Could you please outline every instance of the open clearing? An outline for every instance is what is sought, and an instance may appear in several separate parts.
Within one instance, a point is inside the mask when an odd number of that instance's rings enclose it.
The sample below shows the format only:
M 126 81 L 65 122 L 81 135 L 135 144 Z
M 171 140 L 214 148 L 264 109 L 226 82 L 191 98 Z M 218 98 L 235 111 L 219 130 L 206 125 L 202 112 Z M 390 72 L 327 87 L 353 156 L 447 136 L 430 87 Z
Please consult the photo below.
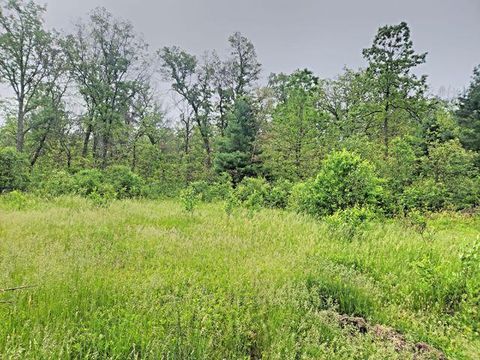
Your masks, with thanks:
M 107 208 L 95 208 L 84 199 L 61 198 L 48 202 L 33 202 L 20 211 L 0 203 L 0 289 L 27 284 L 35 287 L 0 293 L 0 353 L 2 358 L 35 359 L 71 358 L 207 358 L 211 359 L 266 358 L 290 359 L 309 358 L 341 359 L 350 358 L 457 358 L 480 359 L 480 341 L 471 322 L 472 309 L 462 305 L 458 289 L 462 274 L 460 254 L 479 237 L 480 221 L 479 216 L 437 215 L 429 221 L 431 234 L 422 236 L 398 220 L 372 225 L 367 234 L 354 239 L 341 238 L 320 222 L 284 211 L 262 210 L 255 213 L 237 209 L 230 218 L 225 214 L 221 204 L 203 205 L 189 215 L 174 201 L 117 201 Z

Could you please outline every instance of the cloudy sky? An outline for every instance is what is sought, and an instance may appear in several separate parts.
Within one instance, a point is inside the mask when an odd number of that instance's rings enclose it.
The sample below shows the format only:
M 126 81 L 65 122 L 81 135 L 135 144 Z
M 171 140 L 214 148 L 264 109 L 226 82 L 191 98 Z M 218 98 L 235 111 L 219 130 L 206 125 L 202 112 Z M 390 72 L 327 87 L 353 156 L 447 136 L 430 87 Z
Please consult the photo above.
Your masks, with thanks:
M 254 42 L 265 73 L 276 72 L 290 72 L 298 68 L 308 67 L 322 77 L 334 77 L 345 66 L 356 68 L 365 65 L 361 56 L 361 49 L 369 46 L 378 27 L 382 25 L 407 21 L 411 28 L 415 47 L 418 52 L 428 51 L 427 64 L 420 70 L 427 74 L 435 94 L 443 87 L 448 94 L 461 90 L 468 84 L 474 66 L 480 63 L 480 0 L 80 0 L 46 0 L 48 9 L 47 20 L 49 26 L 68 30 L 73 22 L 94 7 L 103 6 L 120 18 L 129 19 L 152 47 L 157 48 L 167 45 L 178 45 L 194 53 L 200 54 L 207 49 L 225 50 L 228 34 L 239 30 Z

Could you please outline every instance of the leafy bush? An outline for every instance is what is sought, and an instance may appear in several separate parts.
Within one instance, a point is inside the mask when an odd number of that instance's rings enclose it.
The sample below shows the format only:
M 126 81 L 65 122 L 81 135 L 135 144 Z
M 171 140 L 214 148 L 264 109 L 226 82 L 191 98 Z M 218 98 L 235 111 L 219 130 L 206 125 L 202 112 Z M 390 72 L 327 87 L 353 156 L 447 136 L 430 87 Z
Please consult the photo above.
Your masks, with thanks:
M 387 180 L 387 185 L 394 193 L 398 194 L 402 192 L 404 188 L 410 185 L 415 180 L 418 175 L 419 159 L 416 153 L 416 148 L 414 145 L 415 140 L 412 138 L 396 138 L 391 142 L 390 151 L 390 155 L 383 167 L 383 172 L 382 173 Z
M 288 205 L 287 207 L 291 210 L 301 213 L 309 213 L 314 206 L 313 201 L 313 181 L 303 182 L 297 183 L 293 185 L 291 191 L 288 201 Z
M 208 203 L 214 201 L 218 201 L 227 199 L 229 197 L 232 190 L 232 185 L 231 180 L 228 175 L 219 177 L 216 181 L 212 183 L 202 180 L 192 182 L 189 186 L 198 198 L 200 201 Z
M 210 202 L 213 200 L 210 193 L 210 185 L 207 181 L 201 180 L 200 181 L 196 181 L 191 183 L 189 187 L 195 196 L 201 201 L 206 202 Z
M 322 167 L 318 175 L 311 185 L 311 189 L 306 189 L 302 192 L 304 196 L 312 197 L 312 199 L 301 199 L 300 202 L 308 213 L 315 216 L 324 216 L 333 214 L 337 211 L 356 206 L 360 207 L 377 205 L 381 200 L 384 192 L 381 185 L 381 181 L 376 175 L 373 166 L 367 161 L 363 160 L 356 154 L 344 150 L 342 151 L 333 153 L 326 158 L 322 163 Z
M 292 189 L 292 185 L 289 181 L 285 180 L 286 181 L 281 181 L 270 187 L 269 192 L 267 193 L 265 201 L 267 206 L 273 208 L 279 208 L 284 209 L 288 206 L 289 198 L 291 194 Z
M 74 192 L 74 179 L 72 175 L 65 171 L 62 170 L 58 171 L 53 171 L 46 174 L 41 174 L 40 178 L 36 184 L 35 189 L 31 189 L 35 192 L 39 193 L 44 196 L 50 196 L 55 197 L 68 194 Z
M 262 178 L 244 178 L 238 186 L 235 192 L 236 196 L 240 203 L 245 205 L 251 208 L 256 208 L 265 206 L 268 195 L 270 190 L 270 186 L 266 180 Z
M 178 196 L 181 190 L 181 186 L 184 184 L 179 183 L 175 185 L 169 183 L 165 183 L 161 180 L 153 179 L 147 179 L 142 187 L 141 192 L 141 196 L 150 199 L 160 199 L 176 197 Z
M 103 184 L 101 188 L 92 192 L 87 195 L 87 197 L 95 206 L 100 207 L 106 207 L 111 204 L 112 201 L 118 198 L 118 194 L 114 188 L 111 184 Z
M 142 178 L 131 171 L 128 167 L 124 166 L 116 165 L 118 166 L 113 166 L 107 169 L 106 174 L 106 182 L 111 185 L 118 199 L 131 198 L 139 196 L 141 192 L 142 188 L 143 182 Z
M 436 211 L 441 209 L 445 206 L 446 190 L 443 184 L 435 182 L 433 179 L 419 179 L 405 189 L 400 199 L 400 202 L 404 210 L 409 211 L 415 209 L 425 211 Z
M 426 211 L 438 211 L 444 209 L 448 209 L 459 210 L 474 207 L 480 205 L 480 181 L 477 170 L 475 168 L 475 157 L 473 153 L 465 150 L 457 140 L 451 140 L 447 142 L 436 144 L 430 148 L 428 156 L 423 158 L 422 171 L 423 176 L 405 188 L 403 193 L 400 198 L 400 202 L 403 209 L 408 211 L 414 209 Z
M 430 148 L 428 157 L 424 159 L 424 176 L 434 179 L 444 190 L 444 207 L 458 210 L 473 207 L 480 203 L 480 196 L 478 171 L 475 167 L 475 154 L 463 148 L 457 138 L 444 143 L 436 144 Z
M 98 194 L 102 192 L 102 188 L 105 179 L 104 175 L 101 171 L 94 169 L 86 169 L 80 171 L 74 175 L 73 188 L 74 192 L 79 195 L 83 196 L 87 196 L 93 193 L 97 193 Z
M 200 200 L 193 187 L 189 186 L 181 191 L 180 194 L 180 198 L 185 211 L 192 213 Z
M 27 187 L 29 179 L 29 164 L 25 155 L 16 151 L 14 148 L 8 147 L 0 149 L 0 193 L 13 190 L 23 190 Z

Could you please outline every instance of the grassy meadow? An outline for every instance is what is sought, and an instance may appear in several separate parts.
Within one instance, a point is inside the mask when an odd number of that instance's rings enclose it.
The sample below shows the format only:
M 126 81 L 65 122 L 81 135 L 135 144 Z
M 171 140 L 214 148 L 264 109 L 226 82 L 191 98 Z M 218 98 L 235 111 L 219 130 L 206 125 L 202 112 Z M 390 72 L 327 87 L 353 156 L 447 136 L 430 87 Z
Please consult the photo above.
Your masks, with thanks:
M 478 300 L 466 296 L 473 280 L 468 277 L 473 256 L 461 257 L 479 241 L 480 218 L 474 215 L 437 214 L 428 220 L 428 228 L 422 232 L 402 220 L 387 220 L 370 224 L 368 230 L 351 238 L 342 236 L 325 223 L 285 211 L 265 210 L 253 212 L 236 208 L 229 217 L 221 204 L 202 204 L 192 213 L 186 213 L 177 201 L 117 200 L 107 207 L 96 207 L 85 199 L 66 197 L 47 201 L 30 198 L 19 206 L 0 199 L 0 289 L 0 355 L 1 359 L 282 359 L 479 359 L 480 351 Z M 20 285 L 34 286 L 26 289 L 5 290 Z

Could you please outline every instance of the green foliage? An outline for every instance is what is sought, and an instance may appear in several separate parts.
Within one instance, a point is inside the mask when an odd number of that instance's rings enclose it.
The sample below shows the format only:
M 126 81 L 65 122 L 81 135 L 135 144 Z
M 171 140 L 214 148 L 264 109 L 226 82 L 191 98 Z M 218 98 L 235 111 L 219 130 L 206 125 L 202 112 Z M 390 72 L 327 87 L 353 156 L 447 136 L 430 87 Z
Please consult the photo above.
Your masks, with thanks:
M 43 196 L 52 197 L 56 197 L 64 195 L 71 194 L 75 192 L 75 180 L 73 176 L 69 173 L 62 170 L 52 171 L 40 173 L 34 187 L 32 188 L 32 192 L 38 193 Z
M 412 210 L 414 211 L 409 212 L 407 218 L 406 216 L 407 223 L 410 227 L 414 228 L 418 233 L 423 234 L 427 228 L 428 226 L 427 220 L 424 214 L 421 212 L 417 210 Z
M 459 98 L 459 108 L 456 114 L 457 116 L 458 122 L 461 128 L 461 139 L 466 148 L 471 150 L 480 151 L 480 66 L 477 66 L 474 70 L 472 81 L 468 89 L 464 95 Z
M 13 148 L 8 147 L 4 148 L 0 148 L 0 193 L 15 190 L 23 190 L 27 187 L 29 179 L 29 166 L 28 161 L 24 154 L 18 152 Z
M 112 188 L 115 193 L 117 198 L 120 199 L 137 197 L 140 195 L 143 184 L 143 180 L 136 174 L 131 171 L 128 167 L 124 166 L 116 165 L 108 168 L 105 174 L 105 182 L 109 184 Z
M 453 359 L 479 359 L 478 314 L 478 245 L 479 216 L 435 215 L 428 222 L 440 229 L 433 242 L 425 242 L 414 232 L 406 231 L 403 223 L 396 220 L 378 222 L 365 220 L 368 232 L 357 232 L 352 242 L 336 236 L 325 222 L 286 212 L 263 210 L 251 218 L 237 214 L 225 220 L 223 204 L 208 204 L 195 209 L 195 219 L 185 216 L 183 205 L 175 201 L 122 200 L 112 202 L 108 208 L 92 206 L 80 197 L 65 197 L 39 202 L 33 212 L 29 206 L 20 211 L 3 205 L 4 197 L 0 196 L 0 280 L 1 289 L 21 285 L 38 285 L 32 288 L 0 293 L 0 352 L 4 358 L 46 359 L 69 358 L 147 358 L 243 359 L 247 358 L 382 359 L 443 358 L 425 349 L 427 344 Z M 419 342 L 424 352 L 416 351 Z
M 246 98 L 238 98 L 234 105 L 234 109 L 229 118 L 224 138 L 221 139 L 218 149 L 218 153 L 215 159 L 215 168 L 218 173 L 222 173 L 227 172 L 231 177 L 234 183 L 237 184 L 245 177 L 254 176 L 258 174 L 259 165 L 258 162 L 258 149 L 255 144 L 258 130 L 258 125 L 255 116 L 254 110 L 250 100 Z
M 331 215 L 324 218 L 332 234 L 346 240 L 351 240 L 366 234 L 370 221 L 376 218 L 376 213 L 367 207 L 353 207 L 337 211 Z
M 5 204 L 7 208 L 17 210 L 21 210 L 25 208 L 28 202 L 26 195 L 21 192 L 17 190 L 13 190 L 13 191 L 7 193 L 1 196 L 2 203 Z
M 198 195 L 193 187 L 189 186 L 181 191 L 180 194 L 180 199 L 182 203 L 184 210 L 189 213 L 193 213 L 194 210 L 198 204 L 200 200 L 199 195 Z
M 86 196 L 95 206 L 100 207 L 108 207 L 112 202 L 114 200 L 118 197 L 118 193 L 116 192 L 114 187 L 110 184 L 103 184 L 101 187 L 91 192 Z
M 414 144 L 415 139 L 409 137 L 407 138 L 396 138 L 392 140 L 391 145 L 390 155 L 384 163 L 384 167 L 383 172 L 386 179 L 386 184 L 393 193 L 398 194 L 402 193 L 403 189 L 411 184 L 417 177 L 419 173 L 419 164 L 420 162 L 417 153 L 418 150 Z
M 299 213 L 310 213 L 314 207 L 313 181 L 308 181 L 306 182 L 300 182 L 293 185 L 290 196 L 288 202 L 288 207 L 289 209 Z
M 400 202 L 402 206 L 405 210 L 410 210 L 414 209 L 424 211 L 436 211 L 442 209 L 445 205 L 446 191 L 444 185 L 432 179 L 419 179 L 411 184 L 410 186 L 406 187 L 401 197 Z
M 272 121 L 270 131 L 270 135 L 265 144 L 265 165 L 268 171 L 276 178 L 281 178 L 298 181 L 309 177 L 316 171 L 318 163 L 318 140 L 321 135 L 319 130 L 320 112 L 316 105 L 318 101 L 318 78 L 310 71 L 306 69 L 296 71 L 290 75 L 279 74 L 270 77 L 270 87 L 276 91 L 279 99 L 279 103 L 272 115 Z
M 265 201 L 267 207 L 283 209 L 287 208 L 292 189 L 292 183 L 287 180 L 282 180 L 284 181 L 279 181 L 274 184 L 270 186 L 269 192 L 267 193 Z
M 79 195 L 84 196 L 88 196 L 93 193 L 100 193 L 104 183 L 105 178 L 103 173 L 99 170 L 93 169 L 86 169 L 80 171 L 74 175 L 73 188 L 74 192 Z
M 244 178 L 235 190 L 236 196 L 241 204 L 243 204 L 250 208 L 257 208 L 264 207 L 270 190 L 270 186 L 266 180 L 262 178 Z
M 417 77 L 412 70 L 417 66 L 425 63 L 426 53 L 418 54 L 414 51 L 409 27 L 404 21 L 397 25 L 387 25 L 379 28 L 371 47 L 363 50 L 363 56 L 368 62 L 367 74 L 369 81 L 369 91 L 374 102 L 366 102 L 362 112 L 378 114 L 377 120 L 379 125 L 379 134 L 383 141 L 385 148 L 385 155 L 389 154 L 389 142 L 394 133 L 405 133 L 404 128 L 412 127 L 412 120 L 420 117 L 424 109 L 424 94 L 426 90 L 426 76 Z
M 466 247 L 460 258 L 462 265 L 462 269 L 459 275 L 463 282 L 463 286 L 464 292 L 463 301 L 461 305 L 461 316 L 463 321 L 466 325 L 466 329 L 479 335 L 480 331 L 480 310 L 478 305 L 480 304 L 480 237 L 477 237 L 477 239 Z
M 452 209 L 456 210 L 470 208 L 477 206 L 480 202 L 479 177 L 478 172 L 475 168 L 475 155 L 471 152 L 464 149 L 460 144 L 458 140 L 452 140 L 442 143 L 434 144 L 429 150 L 428 156 L 423 158 L 422 165 L 422 173 L 423 177 L 416 180 L 410 185 L 406 187 L 401 197 L 402 206 L 407 209 L 415 209 L 433 211 L 444 209 Z
M 225 213 L 230 217 L 233 213 L 234 209 L 239 206 L 239 202 L 234 192 L 231 188 L 225 198 L 224 209 Z
M 337 211 L 346 209 L 350 207 L 376 206 L 381 201 L 383 193 L 380 179 L 376 176 L 374 168 L 370 163 L 362 159 L 356 154 L 343 150 L 343 151 L 330 154 L 323 162 L 321 170 L 311 185 L 311 190 L 305 192 L 305 196 L 312 196 L 311 200 L 306 199 L 302 202 L 309 205 L 307 212 L 312 215 L 317 216 L 331 215 Z

